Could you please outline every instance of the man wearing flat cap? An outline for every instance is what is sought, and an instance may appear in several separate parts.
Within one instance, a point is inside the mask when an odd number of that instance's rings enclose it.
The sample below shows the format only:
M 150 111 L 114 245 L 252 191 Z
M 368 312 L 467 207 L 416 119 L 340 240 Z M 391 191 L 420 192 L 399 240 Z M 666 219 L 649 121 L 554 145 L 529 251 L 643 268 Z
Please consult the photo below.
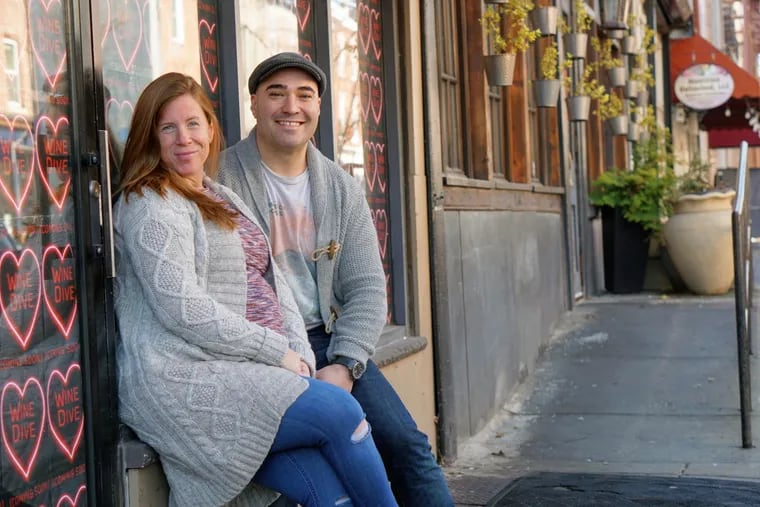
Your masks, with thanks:
M 426 435 L 420 431 L 393 388 L 370 358 L 385 324 L 387 312 L 386 283 L 379 252 L 377 236 L 363 191 L 355 180 L 338 165 L 323 155 L 311 142 L 318 125 L 321 97 L 327 86 L 327 77 L 319 67 L 298 53 L 279 53 L 261 62 L 251 73 L 248 84 L 256 125 L 249 136 L 223 152 L 219 180 L 239 194 L 254 212 L 270 239 L 275 260 L 286 275 L 309 333 L 309 338 L 317 358 L 317 377 L 352 392 L 366 413 L 377 446 L 383 458 L 394 493 L 400 505 L 435 507 L 453 506 L 453 502 L 441 470 L 434 458 Z

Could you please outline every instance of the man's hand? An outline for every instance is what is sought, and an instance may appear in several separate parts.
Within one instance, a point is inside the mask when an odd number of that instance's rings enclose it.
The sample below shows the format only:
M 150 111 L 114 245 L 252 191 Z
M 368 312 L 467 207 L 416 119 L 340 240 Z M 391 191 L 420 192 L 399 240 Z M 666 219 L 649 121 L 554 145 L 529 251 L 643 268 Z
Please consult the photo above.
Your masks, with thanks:
M 347 367 L 340 364 L 330 364 L 316 371 L 316 378 L 323 381 L 327 382 L 342 388 L 351 393 L 353 385 L 353 380 Z

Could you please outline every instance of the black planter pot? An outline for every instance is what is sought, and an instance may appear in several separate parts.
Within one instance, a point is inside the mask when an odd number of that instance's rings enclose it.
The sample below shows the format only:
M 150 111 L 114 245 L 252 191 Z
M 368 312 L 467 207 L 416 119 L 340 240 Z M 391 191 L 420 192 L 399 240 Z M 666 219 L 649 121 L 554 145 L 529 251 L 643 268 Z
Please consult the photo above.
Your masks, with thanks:
M 603 252 L 605 283 L 605 287 L 608 292 L 619 294 L 633 293 L 640 292 L 643 288 L 648 257 L 649 243 L 649 236 L 645 229 L 639 224 L 627 221 L 620 210 L 616 208 L 602 207 Z

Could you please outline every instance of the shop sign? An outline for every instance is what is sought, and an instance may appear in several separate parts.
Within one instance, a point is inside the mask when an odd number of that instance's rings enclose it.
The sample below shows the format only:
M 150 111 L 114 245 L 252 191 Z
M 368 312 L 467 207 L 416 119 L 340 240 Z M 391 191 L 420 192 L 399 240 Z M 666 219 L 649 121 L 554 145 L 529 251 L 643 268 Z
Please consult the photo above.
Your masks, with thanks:
M 674 92 L 679 101 L 690 108 L 696 110 L 709 110 L 724 104 L 732 95 L 734 88 L 734 81 L 730 73 L 723 67 L 713 64 L 698 64 L 689 67 L 677 76 L 674 85 Z

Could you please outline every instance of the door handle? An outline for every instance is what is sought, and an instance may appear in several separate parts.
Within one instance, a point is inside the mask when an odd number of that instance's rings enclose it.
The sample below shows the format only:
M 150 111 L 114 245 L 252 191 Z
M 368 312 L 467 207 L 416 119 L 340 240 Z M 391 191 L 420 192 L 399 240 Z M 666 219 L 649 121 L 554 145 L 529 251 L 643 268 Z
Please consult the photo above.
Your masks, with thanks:
M 98 130 L 98 142 L 100 155 L 99 174 L 100 186 L 97 197 L 99 201 L 103 240 L 103 245 L 105 260 L 105 268 L 107 278 L 114 278 L 116 275 L 113 230 L 113 219 L 110 162 L 110 151 L 108 130 Z

